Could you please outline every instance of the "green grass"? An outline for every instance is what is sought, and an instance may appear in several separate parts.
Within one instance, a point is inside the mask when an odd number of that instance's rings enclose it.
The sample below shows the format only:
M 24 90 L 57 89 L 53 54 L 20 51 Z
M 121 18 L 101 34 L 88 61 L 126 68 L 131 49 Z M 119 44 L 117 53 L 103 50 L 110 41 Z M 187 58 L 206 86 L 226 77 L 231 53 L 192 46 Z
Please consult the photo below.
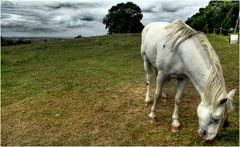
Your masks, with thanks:
M 171 133 L 171 117 L 173 110 L 173 99 L 175 92 L 175 86 L 176 82 L 174 80 L 167 83 L 164 88 L 168 96 L 167 100 L 162 100 L 159 104 L 157 116 L 158 120 L 156 124 L 151 124 L 148 117 L 150 111 L 150 107 L 144 107 L 144 101 L 146 89 L 145 80 L 145 73 L 143 69 L 143 62 L 140 55 L 140 34 L 128 34 L 124 35 L 119 35 L 85 38 L 74 40 L 62 40 L 45 42 L 41 42 L 25 45 L 2 47 L 2 52 L 1 63 L 2 67 L 1 72 L 2 79 L 1 84 L 1 101 L 2 111 L 1 120 L 2 128 L 1 145 L 233 145 L 239 145 L 239 112 L 238 90 L 234 100 L 235 111 L 230 117 L 230 127 L 225 130 L 221 128 L 215 140 L 211 142 L 205 142 L 199 138 L 197 133 L 198 127 L 198 120 L 196 112 L 197 105 L 200 101 L 200 97 L 192 85 L 188 84 L 183 96 L 180 111 L 180 117 L 181 127 L 179 132 L 175 134 Z M 238 45 L 228 45 L 228 37 L 222 36 L 209 35 L 209 39 L 220 58 L 224 73 L 227 89 L 238 88 L 239 81 L 238 77 L 239 65 L 238 67 L 239 54 Z

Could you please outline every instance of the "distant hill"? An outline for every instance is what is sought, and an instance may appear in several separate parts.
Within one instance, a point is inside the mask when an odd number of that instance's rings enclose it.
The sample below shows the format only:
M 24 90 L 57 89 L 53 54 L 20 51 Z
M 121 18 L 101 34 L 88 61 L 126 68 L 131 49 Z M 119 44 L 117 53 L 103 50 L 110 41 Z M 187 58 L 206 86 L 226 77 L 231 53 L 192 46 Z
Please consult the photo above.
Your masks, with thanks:
M 17 39 L 13 39 L 5 38 L 1 37 L 1 46 L 7 46 L 14 45 L 27 44 L 31 44 L 31 40 L 27 40 Z
M 19 45 L 22 44 L 31 44 L 33 42 L 40 41 L 44 41 L 46 42 L 52 40 L 60 40 L 73 39 L 71 38 L 65 38 L 49 37 L 1 37 L 1 46 Z
M 52 40 L 67 39 L 71 39 L 71 38 L 57 37 L 8 37 L 2 36 L 2 38 L 6 39 L 17 40 L 21 39 L 22 40 Z

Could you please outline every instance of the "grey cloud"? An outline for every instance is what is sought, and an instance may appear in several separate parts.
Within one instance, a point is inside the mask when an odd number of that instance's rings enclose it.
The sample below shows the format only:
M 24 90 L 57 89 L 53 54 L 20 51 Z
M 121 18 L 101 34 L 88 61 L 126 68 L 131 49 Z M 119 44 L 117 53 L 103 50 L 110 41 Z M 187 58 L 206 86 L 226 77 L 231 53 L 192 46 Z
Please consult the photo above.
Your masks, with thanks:
M 162 12 L 173 13 L 179 11 L 179 10 L 184 8 L 188 5 L 184 4 L 178 4 L 180 3 L 171 4 L 164 2 L 162 2 L 158 4 L 154 4 L 147 6 L 149 7 L 143 7 L 142 10 L 143 13 L 164 13 Z
M 9 29 L 20 30 L 24 29 L 25 30 L 29 27 L 24 24 L 14 23 L 8 22 L 10 23 L 2 23 L 1 26 L 2 29 Z
M 77 30 L 82 30 L 78 33 L 84 35 L 80 32 L 83 32 L 87 37 L 87 32 L 92 35 L 94 35 L 94 33 L 99 34 L 106 33 L 105 29 L 101 22 L 102 18 L 105 14 L 103 14 L 105 8 L 103 8 L 102 3 L 94 2 L 83 2 L 69 1 L 61 2 L 51 1 L 39 2 L 39 3 L 28 1 L 10 1 L 3 1 L 1 6 L 2 8 L 1 19 L 2 35 L 9 34 L 15 36 L 18 34 L 24 34 L 26 37 L 26 34 L 39 35 L 47 34 L 46 36 L 54 34 L 58 35 L 61 34 L 67 36 L 76 34 Z M 52 34 L 48 33 L 52 31 Z
M 90 28 L 94 27 L 94 24 L 98 23 L 102 23 L 98 21 L 95 21 L 95 19 L 88 17 L 90 18 L 85 17 L 87 18 L 77 18 L 72 20 L 67 23 L 67 28 L 76 28 L 81 27 Z
M 45 8 L 40 6 L 33 5 L 30 7 L 23 5 L 25 6 L 14 6 L 13 2 L 12 4 L 11 2 L 11 7 L 9 7 L 9 3 L 5 1 L 5 5 L 2 5 L 2 18 L 1 16 L 2 22 L 2 28 L 4 29 L 13 30 L 17 32 L 56 32 L 61 31 L 65 29 L 63 25 L 62 27 L 61 25 L 67 23 L 63 20 L 54 20 L 54 18 L 58 15 L 51 15 L 54 13 L 46 11 L 45 12 Z
M 75 18 L 74 16 L 73 19 L 79 19 L 85 21 L 91 22 L 92 21 L 101 21 L 102 19 L 100 17 L 93 13 L 87 12 L 79 12 L 77 16 L 76 14 Z
M 190 0 L 181 1 L 177 0 L 163 1 L 159 1 L 151 0 L 148 2 L 139 2 L 138 4 L 142 10 L 143 14 L 143 18 L 142 22 L 145 26 L 146 25 L 149 23 L 159 21 L 165 21 L 170 22 L 177 18 L 180 19 L 185 20 L 189 17 L 197 12 L 200 7 L 202 7 L 201 4 L 206 6 L 206 5 L 208 2 L 208 0 L 200 0 L 196 1 Z
M 55 29 L 47 27 L 35 27 L 31 30 L 33 31 L 46 32 L 58 32 L 66 30 L 64 29 L 56 29 L 55 27 Z
M 164 7 L 163 6 L 162 11 L 166 12 L 170 12 L 171 13 L 176 12 L 184 7 L 179 6 L 181 7 Z
M 12 9 L 6 8 L 8 9 L 4 8 L 6 9 L 2 9 L 2 16 L 9 16 L 4 18 L 4 19 L 9 18 L 7 19 L 11 18 L 11 15 L 15 15 L 16 17 L 20 17 L 17 19 L 22 19 L 22 20 L 27 22 L 28 21 L 37 21 L 41 22 L 45 23 L 43 22 L 48 22 L 50 20 L 51 16 L 45 13 L 43 13 L 40 11 L 38 12 L 37 10 L 23 9 Z
M 89 26 L 85 23 L 87 22 L 80 19 L 75 19 L 73 20 L 72 20 L 67 23 L 67 27 L 70 28 L 76 28 L 85 26 Z
M 84 2 L 80 2 L 76 3 L 75 1 L 75 3 L 67 2 L 64 3 L 62 2 L 58 3 L 54 3 L 45 5 L 47 7 L 54 9 L 68 8 L 72 9 L 87 8 L 94 8 L 99 7 L 103 4 L 95 2 L 94 3 Z
M 82 27 L 89 28 L 93 27 L 96 23 L 101 23 L 102 19 L 98 16 L 96 14 L 84 11 L 78 11 L 73 15 L 69 16 L 68 20 L 65 20 L 64 22 L 64 26 L 67 28 L 75 28 Z
M 9 14 L 2 14 L 1 12 L 1 19 L 7 19 L 11 17 Z
M 162 11 L 166 12 L 175 13 L 173 12 L 178 12 L 180 10 L 193 5 L 193 4 L 188 1 L 182 2 L 178 1 L 174 1 L 171 3 L 169 3 L 165 1 L 165 2 L 162 3 Z
M 96 20 L 96 18 L 89 16 L 85 16 L 81 18 L 81 20 L 88 21 L 92 21 Z
M 57 3 L 59 4 L 51 5 L 44 5 L 46 6 L 53 9 L 67 8 L 72 8 L 76 9 L 79 8 L 75 5 L 70 3 Z
M 65 29 L 59 28 L 55 28 L 47 26 L 43 26 L 40 24 L 29 24 L 21 22 L 5 22 L 1 24 L 1 27 L 2 29 L 13 30 L 17 32 L 55 32 L 62 31 Z
M 154 13 L 153 8 L 156 6 L 151 6 L 147 8 L 143 8 L 142 11 L 144 13 Z
M 19 34 L 42 35 L 46 34 L 46 36 L 51 35 L 69 35 L 67 36 L 79 35 L 79 34 L 87 36 L 97 34 L 106 34 L 107 31 L 102 23 L 102 19 L 107 13 L 110 8 L 118 3 L 122 2 L 126 2 L 129 0 L 116 0 L 112 1 L 102 0 L 101 1 L 95 0 L 83 0 L 79 1 L 75 0 L 35 0 L 37 1 L 24 0 L 19 1 L 13 0 L 6 1 L 2 1 L 1 8 L 1 17 L 2 31 L 3 35 L 8 34 Z M 130 0 L 138 5 L 142 10 L 143 14 L 143 18 L 142 23 L 145 25 L 151 22 L 158 21 L 170 21 L 178 17 L 184 19 L 191 16 L 186 16 L 194 13 L 198 10 L 199 6 L 194 5 L 195 9 L 191 10 L 193 6 L 192 4 L 188 4 L 189 0 L 180 2 L 175 0 L 167 1 L 160 1 L 152 0 L 144 1 Z
M 9 1 L 4 1 L 1 3 L 1 7 L 4 8 L 14 8 L 14 4 Z
M 72 3 L 54 3 L 46 5 L 33 5 L 30 7 L 25 6 L 19 7 L 15 7 L 13 3 L 11 3 L 12 8 L 7 6 L 9 5 L 5 5 L 8 7 L 3 7 L 2 10 L 2 21 L 6 21 L 7 15 L 10 20 L 10 16 L 9 14 L 14 15 L 21 18 L 21 20 L 27 23 L 28 22 L 33 24 L 40 23 L 44 25 L 62 25 L 62 27 L 77 27 L 86 26 L 89 24 L 85 22 L 97 21 L 101 21 L 101 19 L 96 14 L 88 12 L 87 9 L 91 9 L 100 5 L 102 4 L 97 3 L 76 3 L 78 4 Z M 70 10 L 71 14 L 65 14 L 64 12 L 68 10 Z M 13 17 L 11 20 L 17 22 Z M 84 7 L 86 9 L 80 9 L 80 7 Z M 52 9 L 51 11 L 47 11 L 45 10 L 49 10 Z M 8 4 L 6 0 L 5 2 L 7 4 Z M 78 10 L 73 10 L 73 9 L 77 9 Z

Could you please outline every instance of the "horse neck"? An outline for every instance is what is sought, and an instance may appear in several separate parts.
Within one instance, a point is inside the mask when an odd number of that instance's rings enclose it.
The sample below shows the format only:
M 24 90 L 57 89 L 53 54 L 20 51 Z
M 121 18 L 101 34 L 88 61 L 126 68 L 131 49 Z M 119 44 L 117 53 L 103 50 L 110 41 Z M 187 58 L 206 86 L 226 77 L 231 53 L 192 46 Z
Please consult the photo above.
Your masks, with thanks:
M 199 49 L 201 48 L 201 45 L 200 44 L 196 44 L 196 40 L 195 42 L 193 38 L 192 40 L 187 40 L 182 43 L 179 47 L 180 54 L 183 56 L 182 59 L 184 62 L 186 69 L 185 67 L 185 71 L 187 75 L 192 82 L 194 86 L 197 90 L 200 95 L 201 99 L 201 102 L 205 101 L 206 83 L 209 77 L 212 67 L 212 65 L 209 58 L 207 58 L 206 54 L 203 50 Z M 225 93 L 225 91 L 222 91 L 222 93 Z M 226 87 L 222 88 L 225 89 L 225 88 Z M 187 45 L 187 49 L 186 47 Z

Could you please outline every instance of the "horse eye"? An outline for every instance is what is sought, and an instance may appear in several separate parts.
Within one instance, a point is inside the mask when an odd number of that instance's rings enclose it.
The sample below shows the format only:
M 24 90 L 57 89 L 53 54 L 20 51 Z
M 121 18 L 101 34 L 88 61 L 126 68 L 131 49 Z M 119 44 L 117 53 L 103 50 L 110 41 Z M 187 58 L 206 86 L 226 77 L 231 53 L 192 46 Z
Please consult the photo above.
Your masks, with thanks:
M 211 117 L 211 122 L 216 123 L 218 123 L 220 119 L 218 118 Z

